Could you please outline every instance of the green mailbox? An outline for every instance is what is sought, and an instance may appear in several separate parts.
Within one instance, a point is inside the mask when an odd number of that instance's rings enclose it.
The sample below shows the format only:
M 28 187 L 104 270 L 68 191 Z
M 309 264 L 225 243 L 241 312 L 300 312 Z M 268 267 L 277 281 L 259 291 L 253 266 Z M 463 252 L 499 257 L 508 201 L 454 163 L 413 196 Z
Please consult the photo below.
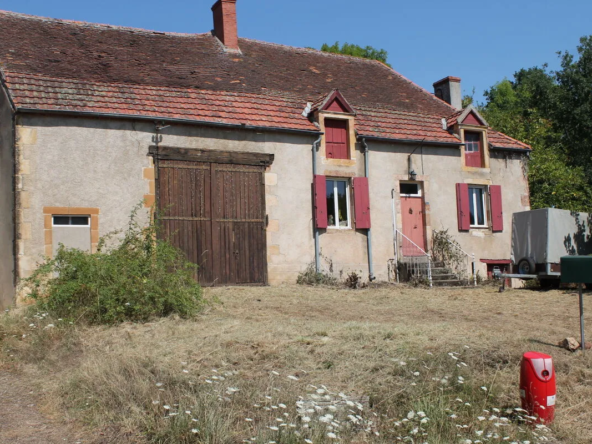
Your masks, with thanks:
M 561 281 L 564 283 L 588 283 L 592 282 L 592 256 L 566 256 L 561 258 Z
M 577 283 L 579 292 L 580 325 L 581 335 L 581 349 L 583 353 L 585 349 L 584 314 L 582 284 L 592 282 L 592 256 L 568 256 L 564 257 L 561 257 L 561 281 L 564 283 Z

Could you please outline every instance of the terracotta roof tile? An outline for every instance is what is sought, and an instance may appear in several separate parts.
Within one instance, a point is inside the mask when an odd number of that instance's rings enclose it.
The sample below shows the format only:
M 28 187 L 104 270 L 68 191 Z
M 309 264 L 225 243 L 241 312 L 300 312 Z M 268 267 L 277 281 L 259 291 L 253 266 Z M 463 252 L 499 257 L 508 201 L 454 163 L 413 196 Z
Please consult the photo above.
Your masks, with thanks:
M 380 62 L 307 49 L 274 44 L 240 38 L 239 43 L 242 54 L 226 53 L 218 40 L 210 34 L 176 34 L 50 19 L 0 11 L 0 29 L 11 30 L 0 34 L 0 66 L 7 71 L 96 82 L 260 94 L 277 91 L 314 100 L 334 89 L 339 89 L 353 106 L 383 104 L 401 111 L 447 116 L 451 113 L 451 107 Z
M 441 128 L 441 118 L 450 118 L 453 108 L 380 62 L 239 38 L 240 54 L 225 52 L 219 41 L 210 34 L 177 34 L 51 19 L 0 11 L 0 29 L 11 30 L 0 34 L 0 69 L 5 77 L 9 92 L 17 107 L 44 110 L 80 111 L 161 118 L 171 118 L 218 123 L 313 131 L 318 129 L 302 114 L 307 102 L 320 103 L 333 90 L 337 88 L 357 111 L 357 131 L 361 136 L 409 140 L 459 143 L 457 138 Z M 500 133 L 493 133 L 490 139 L 495 147 L 527 147 Z
M 16 106 L 20 108 L 105 113 L 132 116 L 149 116 L 229 124 L 242 124 L 262 127 L 317 131 L 316 127 L 307 119 L 301 115 L 304 106 L 301 100 L 277 96 L 228 92 L 128 85 L 58 79 L 35 75 L 12 73 L 7 73 L 6 80 Z
M 533 149 L 528 145 L 502 133 L 495 131 L 490 128 L 488 131 L 488 140 L 491 145 L 495 148 L 508 148 L 529 150 Z

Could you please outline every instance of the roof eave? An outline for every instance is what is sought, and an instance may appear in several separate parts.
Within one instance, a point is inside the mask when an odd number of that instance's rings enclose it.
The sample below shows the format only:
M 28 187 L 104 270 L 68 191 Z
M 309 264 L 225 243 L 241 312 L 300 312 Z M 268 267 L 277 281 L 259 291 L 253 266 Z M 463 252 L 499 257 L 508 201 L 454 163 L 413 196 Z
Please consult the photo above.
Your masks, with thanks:
M 422 140 L 418 139 L 411 139 L 391 138 L 385 137 L 373 136 L 358 134 L 358 138 L 377 141 L 381 142 L 392 143 L 394 142 L 399 143 L 413 144 L 422 143 L 425 145 L 439 146 L 454 147 L 459 147 L 466 145 L 462 142 L 450 142 L 432 141 L 425 139 Z
M 58 110 L 52 110 L 32 108 L 17 108 L 16 113 L 33 114 L 49 114 L 73 116 L 84 117 L 91 117 L 110 118 L 132 120 L 157 121 L 195 125 L 219 127 L 237 129 L 244 129 L 260 131 L 281 132 L 314 135 L 316 136 L 324 134 L 322 131 L 308 130 L 290 128 L 258 126 L 243 124 L 235 124 L 187 119 L 183 119 L 158 116 L 151 116 L 111 113 L 104 113 L 88 111 Z

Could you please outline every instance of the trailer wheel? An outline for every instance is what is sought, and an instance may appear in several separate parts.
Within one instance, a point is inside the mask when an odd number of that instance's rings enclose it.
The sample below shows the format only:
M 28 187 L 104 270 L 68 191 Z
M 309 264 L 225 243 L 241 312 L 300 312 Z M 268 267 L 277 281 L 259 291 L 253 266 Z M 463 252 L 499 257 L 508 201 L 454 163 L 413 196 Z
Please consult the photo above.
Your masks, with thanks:
M 518 263 L 518 273 L 523 275 L 530 274 L 534 274 L 535 272 L 535 265 L 533 260 L 529 258 L 523 258 L 525 259 L 521 259 Z

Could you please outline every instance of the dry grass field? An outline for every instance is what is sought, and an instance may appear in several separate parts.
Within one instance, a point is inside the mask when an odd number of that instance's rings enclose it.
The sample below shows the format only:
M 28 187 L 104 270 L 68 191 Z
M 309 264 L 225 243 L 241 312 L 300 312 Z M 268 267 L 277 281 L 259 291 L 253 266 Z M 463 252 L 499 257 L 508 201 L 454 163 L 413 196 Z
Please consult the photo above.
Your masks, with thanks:
M 495 287 L 432 289 L 389 286 L 358 290 L 295 286 L 273 288 L 221 288 L 205 290 L 210 304 L 195 320 L 169 318 L 146 324 L 124 324 L 117 327 L 60 327 L 63 322 L 40 315 L 25 318 L 6 314 L 0 324 L 0 371 L 10 372 L 42 394 L 43 410 L 79 425 L 82 442 L 229 443 L 320 443 L 335 442 L 476 443 L 531 442 L 592 443 L 592 356 L 560 350 L 555 344 L 567 336 L 579 336 L 577 294 L 567 291 L 510 290 L 500 294 Z M 519 408 L 518 380 L 521 354 L 532 349 L 554 356 L 558 388 L 555 422 L 549 429 L 530 425 Z

